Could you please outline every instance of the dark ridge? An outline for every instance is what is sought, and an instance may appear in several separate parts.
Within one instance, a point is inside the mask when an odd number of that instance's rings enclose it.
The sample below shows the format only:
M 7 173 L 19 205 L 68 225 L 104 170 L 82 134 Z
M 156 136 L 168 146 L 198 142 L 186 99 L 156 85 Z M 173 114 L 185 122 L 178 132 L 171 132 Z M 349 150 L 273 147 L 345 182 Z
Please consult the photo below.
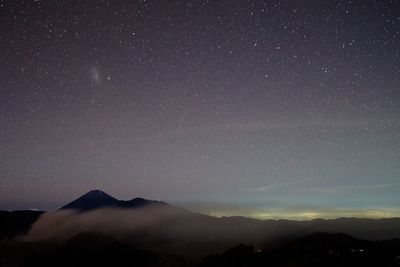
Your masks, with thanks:
M 245 266 L 250 267 L 273 266 L 279 267 L 286 266 L 326 266 L 330 267 L 371 266 L 400 266 L 400 239 L 395 239 L 384 241 L 370 241 L 358 239 L 346 234 L 340 233 L 336 234 L 316 232 L 311 234 L 290 242 L 284 246 L 278 246 L 274 248 L 265 250 L 260 249 L 256 250 L 251 246 L 240 245 L 230 249 L 220 254 L 207 256 L 202 261 L 200 267 L 213 267 L 222 266 L 241 267 Z
M 331 233 L 319 232 L 315 232 L 306 236 L 301 240 L 304 241 L 314 241 L 318 242 L 322 240 L 333 241 L 338 240 L 350 242 L 356 240 L 355 238 L 350 235 L 343 233 Z
M 130 207 L 128 208 L 137 207 L 141 207 L 151 205 L 167 205 L 165 202 L 153 200 L 149 200 L 142 198 L 141 198 L 138 197 L 128 201 L 119 201 L 119 206 L 122 207 Z
M 25 210 L 27 211 L 0 211 L 0 241 L 6 239 L 12 239 L 19 235 L 27 233 L 31 226 L 43 213 L 42 211 Z
M 17 266 L 35 266 L 48 267 L 53 266 L 68 267 L 72 266 L 79 267 L 99 266 L 97 267 L 114 266 L 128 267 L 131 266 L 155 266 L 158 262 L 158 256 L 148 250 L 136 248 L 121 242 L 107 235 L 98 233 L 82 233 L 75 236 L 58 246 L 54 247 L 43 247 L 38 250 L 33 249 L 27 253 L 22 254 Z

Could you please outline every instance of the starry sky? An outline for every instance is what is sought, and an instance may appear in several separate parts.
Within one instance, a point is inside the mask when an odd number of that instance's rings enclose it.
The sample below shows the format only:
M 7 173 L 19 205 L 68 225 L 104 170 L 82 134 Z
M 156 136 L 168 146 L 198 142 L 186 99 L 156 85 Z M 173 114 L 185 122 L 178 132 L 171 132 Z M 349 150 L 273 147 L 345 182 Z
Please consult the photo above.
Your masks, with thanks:
M 162 0 L 78 1 L 45 0 L 5 1 L 0 2 L 0 209 L 55 209 L 91 189 L 101 189 L 122 200 L 137 196 L 163 200 L 184 207 L 215 215 L 241 215 L 265 218 L 304 218 L 350 216 L 381 217 L 400 216 L 400 34 L 400 1 L 260 0 Z

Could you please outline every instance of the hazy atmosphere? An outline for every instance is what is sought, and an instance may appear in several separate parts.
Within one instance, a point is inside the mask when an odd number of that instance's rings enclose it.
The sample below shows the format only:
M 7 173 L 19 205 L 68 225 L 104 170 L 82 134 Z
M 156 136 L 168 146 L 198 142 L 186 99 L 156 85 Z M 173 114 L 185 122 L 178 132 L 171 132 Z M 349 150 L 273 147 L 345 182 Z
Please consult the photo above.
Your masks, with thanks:
M 192 210 L 214 215 L 240 215 L 262 218 L 284 218 L 299 219 L 343 217 L 400 217 L 400 1 L 390 1 L 275 1 L 187 0 L 157 1 L 151 0 L 129 1 L 43 1 L 32 1 L 0 1 L 0 210 L 29 209 L 54 210 L 92 189 L 101 189 L 119 199 L 128 200 L 138 196 L 150 199 L 158 199 Z

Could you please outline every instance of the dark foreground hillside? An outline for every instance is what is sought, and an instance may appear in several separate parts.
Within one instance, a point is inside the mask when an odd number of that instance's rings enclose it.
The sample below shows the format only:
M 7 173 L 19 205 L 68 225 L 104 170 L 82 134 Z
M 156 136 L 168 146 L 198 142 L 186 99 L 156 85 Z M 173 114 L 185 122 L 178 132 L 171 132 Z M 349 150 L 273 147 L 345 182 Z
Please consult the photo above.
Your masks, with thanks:
M 400 266 L 400 240 L 396 239 L 384 241 L 369 241 L 357 239 L 345 234 L 330 234 L 318 232 L 289 242 L 265 249 L 256 249 L 250 245 L 239 244 L 220 254 L 213 254 L 197 260 L 187 258 L 168 253 L 156 252 L 149 250 L 136 248 L 118 241 L 111 237 L 101 234 L 87 233 L 78 235 L 61 244 L 56 245 L 44 242 L 3 242 L 0 246 L 0 266 L 28 267 L 33 266 L 79 266 L 85 267 L 92 266 L 141 266 L 146 267 L 155 266 L 183 266 L 213 267 L 222 266 L 246 267 L 272 266 Z
M 85 234 L 80 234 L 60 245 L 42 242 L 13 242 L 2 244 L 0 248 L 0 266 L 66 266 L 153 266 L 157 261 L 157 256 L 148 251 L 133 248 L 125 244 L 121 243 L 110 237 L 100 234 L 95 234 L 87 233 Z
M 279 247 L 274 248 L 267 250 L 255 250 L 253 246 L 240 245 L 229 250 L 221 254 L 206 256 L 199 266 L 204 267 L 233 266 L 242 267 L 246 266 L 250 267 L 267 266 L 332 266 L 400 266 L 400 240 L 376 241 L 368 241 L 356 239 L 348 235 L 342 234 L 328 234 L 319 232 L 304 237 Z
M 0 241 L 5 240 L 12 239 L 19 235 L 26 234 L 29 230 L 34 222 L 38 221 L 36 220 L 44 213 L 41 211 L 0 211 Z

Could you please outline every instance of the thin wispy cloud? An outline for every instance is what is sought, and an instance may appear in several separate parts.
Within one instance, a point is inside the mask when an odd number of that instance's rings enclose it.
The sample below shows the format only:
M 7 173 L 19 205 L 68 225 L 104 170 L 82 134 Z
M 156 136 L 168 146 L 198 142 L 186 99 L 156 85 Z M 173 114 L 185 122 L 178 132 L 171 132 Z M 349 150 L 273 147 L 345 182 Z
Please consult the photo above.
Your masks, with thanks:
M 382 127 L 400 127 L 400 120 L 396 117 L 388 117 L 384 118 L 378 117 L 371 117 L 369 118 L 363 118 L 347 120 L 319 119 L 282 121 L 248 120 L 228 121 L 223 123 L 219 123 L 206 125 L 195 125 L 183 127 L 180 125 L 179 129 L 181 133 L 189 134 L 194 133 L 214 133 L 233 132 L 250 131 L 248 132 L 265 131 L 269 132 L 272 131 L 285 131 L 297 129 L 303 129 L 327 131 L 336 129 L 351 130 L 355 130 L 359 129 L 364 130 L 380 129 Z
M 278 191 L 282 189 L 288 189 L 296 191 L 297 190 L 314 192 L 323 193 L 332 193 L 349 192 L 364 191 L 389 188 L 396 187 L 400 187 L 400 182 L 383 183 L 375 184 L 358 184 L 336 185 L 322 185 L 324 186 L 313 184 L 323 180 L 321 179 L 309 178 L 311 179 L 302 179 L 281 183 L 274 183 L 263 186 L 249 189 L 253 192 L 265 192 Z

